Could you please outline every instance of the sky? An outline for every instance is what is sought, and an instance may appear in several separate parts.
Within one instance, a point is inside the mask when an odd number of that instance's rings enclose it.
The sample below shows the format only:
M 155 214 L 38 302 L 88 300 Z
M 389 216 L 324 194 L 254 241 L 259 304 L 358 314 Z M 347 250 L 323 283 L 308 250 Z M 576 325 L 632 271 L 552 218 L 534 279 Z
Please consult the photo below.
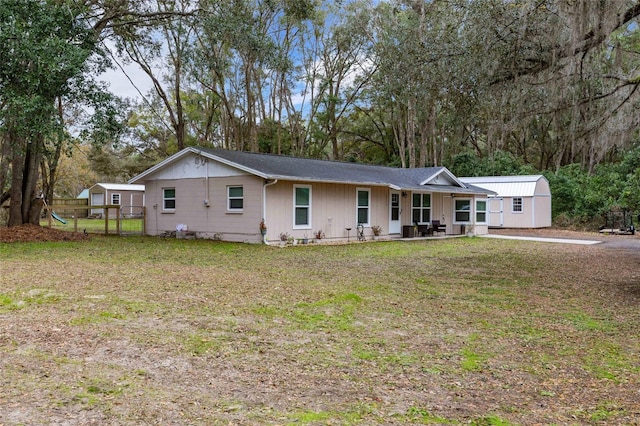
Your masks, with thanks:
M 115 45 L 111 40 L 106 40 L 103 47 L 110 53 L 114 68 L 109 70 L 101 75 L 98 79 L 107 83 L 111 92 L 120 97 L 124 98 L 141 99 L 142 95 L 146 95 L 153 86 L 150 79 L 138 65 L 134 63 L 130 64 L 124 64 L 117 54 Z
M 152 87 L 151 79 L 135 64 L 130 65 L 124 65 L 122 69 L 118 68 L 108 71 L 100 76 L 100 80 L 106 82 L 109 86 L 109 90 L 116 95 L 123 98 L 141 99 L 141 93 L 146 95 Z

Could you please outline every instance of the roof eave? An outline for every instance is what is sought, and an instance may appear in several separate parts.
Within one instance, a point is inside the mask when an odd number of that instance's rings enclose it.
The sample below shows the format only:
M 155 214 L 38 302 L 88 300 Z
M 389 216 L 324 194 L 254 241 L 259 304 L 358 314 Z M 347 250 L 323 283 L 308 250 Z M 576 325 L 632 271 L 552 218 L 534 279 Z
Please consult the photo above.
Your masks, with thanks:
M 450 193 L 459 194 L 482 195 L 498 195 L 493 191 L 487 190 L 482 188 L 474 187 L 475 188 L 465 187 L 459 187 L 436 185 L 421 185 L 421 188 L 411 187 L 404 187 L 400 190 L 407 191 L 411 191 L 415 192 L 419 191 L 437 193 Z
M 363 186 L 377 186 L 388 187 L 395 190 L 399 190 L 402 188 L 387 182 L 354 181 L 344 180 L 324 179 L 320 179 L 308 177 L 293 176 L 287 175 L 268 175 L 263 178 L 268 179 L 274 179 L 288 181 L 292 181 L 310 183 L 342 184 L 346 185 Z

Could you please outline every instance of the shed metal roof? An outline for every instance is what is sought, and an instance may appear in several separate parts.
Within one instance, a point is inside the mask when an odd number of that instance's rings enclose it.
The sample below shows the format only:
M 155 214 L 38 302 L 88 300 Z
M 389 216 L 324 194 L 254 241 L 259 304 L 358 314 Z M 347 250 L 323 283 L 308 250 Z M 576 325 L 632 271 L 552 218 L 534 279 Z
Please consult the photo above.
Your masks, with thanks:
M 106 183 L 97 183 L 91 187 L 90 190 L 97 186 L 101 187 L 107 190 L 114 191 L 112 190 L 121 191 L 145 191 L 145 185 L 141 184 L 128 184 Z
M 499 176 L 477 177 L 463 177 L 459 179 L 466 184 L 471 184 L 495 192 L 498 196 L 509 197 L 532 197 L 535 195 L 551 195 L 549 194 L 536 194 L 538 182 L 542 179 L 547 179 L 542 175 L 523 175 L 521 176 Z

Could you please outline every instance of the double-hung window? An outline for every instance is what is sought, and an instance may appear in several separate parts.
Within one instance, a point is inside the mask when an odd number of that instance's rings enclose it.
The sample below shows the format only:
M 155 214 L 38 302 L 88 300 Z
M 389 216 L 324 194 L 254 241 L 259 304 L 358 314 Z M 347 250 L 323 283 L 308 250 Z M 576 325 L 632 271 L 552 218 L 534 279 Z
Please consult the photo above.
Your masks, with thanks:
M 469 223 L 471 220 L 471 199 L 455 199 L 454 203 L 455 207 L 455 223 Z
M 476 223 L 486 223 L 487 221 L 487 201 L 485 200 L 476 200 Z
M 512 200 L 512 212 L 515 213 L 522 213 L 523 211 L 523 201 L 522 197 L 514 197 Z
M 117 193 L 112 193 L 111 196 L 111 204 L 114 205 L 120 205 L 121 201 L 121 194 Z
M 294 185 L 294 228 L 301 229 L 307 229 L 311 228 L 311 186 L 305 185 Z
M 244 199 L 243 196 L 243 186 L 227 186 L 227 210 L 230 212 L 242 212 L 243 210 Z
M 175 188 L 163 188 L 162 192 L 163 196 L 162 205 L 162 209 L 165 211 L 174 211 L 176 207 L 176 192 Z
M 418 223 L 419 224 L 429 223 L 431 220 L 431 194 L 425 193 L 422 194 L 418 193 L 414 193 L 412 197 L 412 224 Z
M 358 188 L 356 191 L 357 195 L 356 218 L 357 224 L 361 224 L 365 226 L 368 226 L 370 222 L 370 189 L 362 188 Z

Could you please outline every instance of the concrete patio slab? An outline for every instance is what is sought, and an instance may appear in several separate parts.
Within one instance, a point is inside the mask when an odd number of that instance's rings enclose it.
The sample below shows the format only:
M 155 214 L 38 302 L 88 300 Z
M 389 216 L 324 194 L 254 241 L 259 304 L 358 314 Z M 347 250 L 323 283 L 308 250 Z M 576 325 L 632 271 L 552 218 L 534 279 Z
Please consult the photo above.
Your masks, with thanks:
M 578 244 L 579 245 L 592 245 L 602 243 L 602 241 L 594 240 L 569 239 L 563 238 L 532 237 L 524 236 L 498 235 L 492 234 L 488 234 L 484 235 L 479 235 L 479 237 L 488 238 L 519 240 L 553 243 Z

